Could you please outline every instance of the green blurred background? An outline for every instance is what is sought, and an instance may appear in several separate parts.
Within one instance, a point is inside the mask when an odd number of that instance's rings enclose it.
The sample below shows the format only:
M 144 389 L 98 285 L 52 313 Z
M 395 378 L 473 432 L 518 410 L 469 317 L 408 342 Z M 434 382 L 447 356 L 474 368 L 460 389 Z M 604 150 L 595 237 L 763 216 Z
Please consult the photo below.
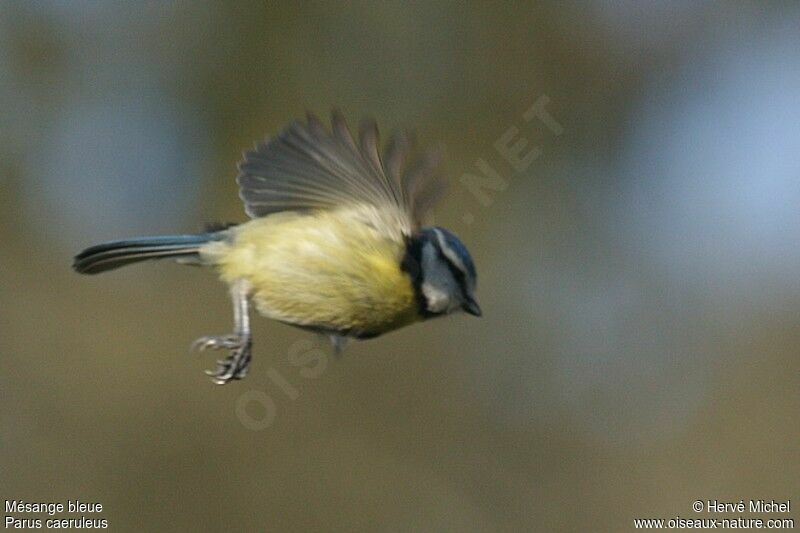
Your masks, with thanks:
M 800 327 L 800 6 L 793 2 L 683 2 L 433 3 L 88 2 L 49 1 L 0 3 L 0 398 L 0 487 L 3 499 L 100 501 L 111 528 L 119 530 L 406 531 L 617 531 L 631 529 L 633 517 L 702 517 L 689 509 L 694 499 L 800 498 Z M 310 109 L 324 115 L 336 105 L 353 120 L 373 114 L 385 130 L 412 127 L 423 144 L 445 144 L 451 189 L 436 218 L 469 244 L 478 267 L 483 319 L 461 316 L 416 326 L 350 347 L 342 360 L 329 359 L 316 377 L 290 364 L 287 354 L 321 340 L 283 325 L 255 320 L 255 365 L 245 381 L 217 388 L 202 374 L 216 355 L 187 352 L 195 336 L 228 332 L 232 313 L 226 292 L 209 271 L 166 263 L 151 263 L 97 277 L 81 277 L 70 271 L 71 254 L 98 241 L 135 235 L 196 231 L 208 222 L 245 220 L 233 179 L 240 151 Z M 493 167 L 505 186 L 481 199 L 460 183 L 463 174 L 478 174 L 478 159 Z M 531 164 L 516 172 L 494 146 L 506 134 L 541 153 Z M 543 94 L 562 134 L 522 116 Z

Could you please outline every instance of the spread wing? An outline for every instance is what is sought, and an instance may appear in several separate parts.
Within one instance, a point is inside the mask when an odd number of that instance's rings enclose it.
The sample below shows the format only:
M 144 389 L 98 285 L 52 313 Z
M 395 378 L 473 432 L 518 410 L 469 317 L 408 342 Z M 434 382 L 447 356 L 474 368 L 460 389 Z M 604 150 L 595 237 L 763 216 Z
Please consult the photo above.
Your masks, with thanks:
M 409 235 L 420 226 L 445 189 L 445 181 L 436 173 L 439 157 L 431 153 L 412 159 L 413 143 L 406 134 L 398 134 L 392 138 L 381 157 L 378 130 L 374 120 L 363 121 L 357 143 L 341 114 L 333 111 L 330 131 L 314 116 L 309 114 L 306 122 L 293 122 L 276 137 L 266 140 L 244 154 L 237 179 L 246 213 L 253 219 L 281 211 L 301 211 L 356 206 L 374 207 L 394 217 L 405 235 Z

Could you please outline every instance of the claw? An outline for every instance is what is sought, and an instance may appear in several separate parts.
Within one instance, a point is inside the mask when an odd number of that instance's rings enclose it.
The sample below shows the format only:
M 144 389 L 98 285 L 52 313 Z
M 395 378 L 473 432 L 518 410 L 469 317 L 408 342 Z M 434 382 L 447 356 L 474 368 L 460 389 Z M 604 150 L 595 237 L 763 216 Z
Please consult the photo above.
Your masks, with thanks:
M 249 368 L 251 357 L 251 342 L 248 336 L 227 335 L 223 336 L 208 336 L 199 338 L 193 343 L 192 348 L 198 348 L 202 351 L 207 348 L 214 349 L 228 349 L 232 351 L 225 359 L 216 360 L 217 368 L 213 370 L 206 370 L 205 373 L 210 376 L 215 384 L 223 385 L 233 380 L 238 380 L 245 377 Z
M 212 349 L 216 350 L 221 349 L 235 349 L 241 347 L 245 341 L 241 337 L 234 335 L 226 335 L 222 336 L 204 336 L 197 339 L 193 342 L 190 349 L 195 350 L 203 351 L 207 349 Z

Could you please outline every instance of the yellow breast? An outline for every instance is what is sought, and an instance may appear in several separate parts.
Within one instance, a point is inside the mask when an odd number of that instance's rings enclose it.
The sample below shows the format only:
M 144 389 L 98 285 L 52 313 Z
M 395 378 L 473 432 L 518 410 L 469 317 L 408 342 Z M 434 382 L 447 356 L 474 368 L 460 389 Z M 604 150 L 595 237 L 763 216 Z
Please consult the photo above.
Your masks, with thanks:
M 370 336 L 377 335 L 413 322 L 419 319 L 411 279 L 400 267 L 405 247 L 403 242 L 386 236 L 356 212 L 348 209 L 310 214 L 280 213 L 251 221 L 233 228 L 231 241 L 210 243 L 200 252 L 206 260 L 216 265 L 223 280 L 230 282 L 245 278 L 252 287 L 252 299 L 260 313 L 268 317 L 291 324 Z

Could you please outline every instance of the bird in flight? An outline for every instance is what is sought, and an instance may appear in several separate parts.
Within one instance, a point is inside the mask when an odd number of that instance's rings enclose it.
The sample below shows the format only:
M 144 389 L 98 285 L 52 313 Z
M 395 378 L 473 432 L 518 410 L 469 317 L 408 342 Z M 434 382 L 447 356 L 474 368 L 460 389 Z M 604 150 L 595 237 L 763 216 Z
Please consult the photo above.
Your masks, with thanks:
M 446 187 L 436 170 L 438 158 L 429 152 L 417 158 L 409 136 L 402 133 L 393 136 L 381 154 L 377 125 L 371 120 L 363 120 L 357 139 L 353 137 L 341 113 L 333 111 L 329 129 L 311 113 L 243 154 L 236 183 L 250 221 L 197 234 L 131 238 L 93 246 L 76 255 L 73 268 L 81 274 L 94 274 L 150 259 L 173 258 L 180 262 L 213 267 L 229 288 L 234 310 L 234 328 L 231 334 L 200 337 L 192 347 L 230 352 L 208 373 L 218 385 L 244 378 L 250 366 L 252 347 L 250 320 L 251 306 L 265 317 L 329 336 L 335 349 L 340 352 L 348 338 L 368 339 L 419 321 L 463 311 L 479 317 L 482 313 L 475 299 L 476 269 L 467 248 L 454 234 L 443 228 L 423 225 Z

